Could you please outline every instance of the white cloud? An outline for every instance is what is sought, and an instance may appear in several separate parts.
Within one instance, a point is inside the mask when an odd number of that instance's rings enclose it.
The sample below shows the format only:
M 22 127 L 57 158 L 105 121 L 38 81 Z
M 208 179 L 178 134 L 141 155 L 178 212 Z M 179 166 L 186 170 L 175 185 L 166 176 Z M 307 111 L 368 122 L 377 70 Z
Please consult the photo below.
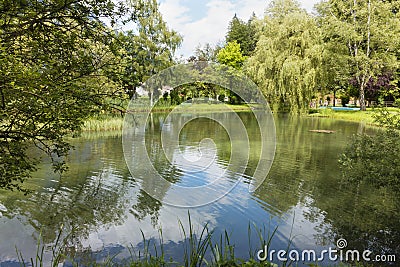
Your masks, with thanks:
M 184 43 L 181 51 L 185 56 L 191 54 L 196 46 L 200 44 L 208 43 L 215 44 L 219 41 L 222 41 L 227 30 L 228 23 L 232 17 L 230 11 L 234 9 L 234 5 L 228 1 L 220 0 L 213 0 L 207 3 L 207 14 L 202 19 L 185 24 L 182 29 L 184 36 Z
M 257 15 L 255 16 L 262 17 L 264 14 L 265 10 L 268 6 L 270 2 L 271 1 L 259 0 L 249 0 L 245 1 L 240 1 L 236 3 L 237 16 L 245 20 L 247 20 L 251 16 L 253 12 Z
M 229 0 L 211 0 L 206 4 L 207 12 L 202 19 L 192 21 L 189 14 L 190 8 L 183 6 L 180 0 L 167 0 L 160 4 L 160 9 L 166 22 L 167 22 L 169 26 L 183 35 L 184 40 L 181 48 L 178 54 L 182 54 L 186 57 L 191 55 L 196 46 L 209 42 L 209 43 L 214 44 L 224 39 L 228 24 L 234 13 L 234 6 Z
M 171 28 L 179 32 L 184 38 L 182 46 L 177 53 L 178 56 L 182 54 L 185 57 L 192 55 L 194 50 L 199 44 L 203 45 L 207 43 L 214 45 L 221 41 L 223 41 L 230 21 L 235 14 L 246 21 L 254 12 L 258 17 L 262 17 L 271 0 L 249 0 L 245 1 L 233 0 L 208 0 L 205 4 L 207 12 L 201 18 L 196 20 L 192 19 L 194 13 L 198 15 L 199 10 L 195 10 L 191 9 L 188 3 L 184 4 L 182 0 L 162 0 L 160 6 L 160 10 L 165 20 Z M 314 4 L 321 0 L 302 0 L 301 2 L 303 7 L 311 11 Z
M 172 29 L 178 30 L 180 28 L 191 20 L 190 15 L 187 13 L 191 10 L 189 8 L 182 5 L 180 0 L 167 0 L 165 1 L 160 3 L 160 10 L 162 14 L 164 19 Z
M 320 0 L 309 0 L 307 1 L 305 0 L 300 2 L 302 2 L 302 7 L 306 9 L 308 12 L 312 12 L 313 10 L 314 5 L 320 2 Z

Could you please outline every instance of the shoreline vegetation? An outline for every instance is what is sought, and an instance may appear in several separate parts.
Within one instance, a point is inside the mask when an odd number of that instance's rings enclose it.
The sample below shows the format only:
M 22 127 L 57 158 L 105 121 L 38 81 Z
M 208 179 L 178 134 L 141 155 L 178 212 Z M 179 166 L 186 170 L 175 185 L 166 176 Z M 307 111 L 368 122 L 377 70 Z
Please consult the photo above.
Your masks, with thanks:
M 335 111 L 329 108 L 324 108 L 322 109 L 311 109 L 309 114 L 302 115 L 312 118 L 326 118 L 354 122 L 362 122 L 372 126 L 379 126 L 376 122 L 374 117 L 381 108 L 368 108 L 367 111 Z M 192 112 L 196 113 L 219 112 L 225 112 L 229 109 L 235 112 L 248 112 L 257 107 L 254 105 L 250 105 L 210 104 L 195 104 L 191 105 L 186 105 L 182 111 L 179 111 L 179 106 L 157 106 L 153 108 L 152 113 L 161 113 L 174 111 L 175 112 Z M 81 130 L 82 133 L 113 131 L 123 131 L 124 115 L 118 114 L 101 114 L 99 115 L 85 120 Z M 400 113 L 400 108 L 384 108 L 391 113 Z M 145 112 L 145 110 L 133 110 L 129 112 Z
M 118 258 L 118 254 L 109 254 L 103 259 L 99 259 L 92 251 L 88 250 L 79 251 L 70 249 L 71 245 L 68 243 L 69 233 L 63 240 L 63 225 L 60 229 L 54 244 L 49 247 L 43 243 L 41 231 L 39 234 L 37 244 L 35 257 L 29 259 L 25 258 L 21 251 L 16 247 L 17 258 L 20 266 L 26 266 L 39 267 L 47 265 L 56 267 L 61 265 L 76 266 L 111 267 L 117 266 L 124 267 L 194 266 L 211 266 L 220 267 L 227 266 L 231 267 L 248 266 L 276 267 L 297 266 L 297 263 L 290 260 L 274 263 L 267 260 L 259 260 L 257 255 L 260 249 L 250 246 L 246 259 L 238 257 L 235 251 L 235 245 L 232 241 L 230 235 L 226 230 L 218 233 L 209 228 L 208 223 L 196 230 L 188 210 L 188 216 L 187 227 L 184 222 L 178 219 L 178 224 L 182 234 L 183 240 L 181 244 L 183 253 L 179 260 L 175 258 L 169 257 L 166 253 L 165 242 L 162 227 L 158 231 L 158 238 L 147 239 L 141 229 L 142 241 L 143 246 L 139 249 L 131 245 L 127 247 L 129 253 L 127 258 Z M 254 237 L 266 255 L 270 255 L 272 240 L 275 236 L 279 226 L 267 230 L 265 226 L 261 228 L 249 222 L 247 229 L 247 241 L 249 245 Z M 349 267 L 371 267 L 361 262 L 347 263 L 340 261 L 328 266 Z M 321 262 L 314 262 L 310 261 L 307 265 L 316 267 L 321 266 L 326 266 Z M 289 236 L 286 254 L 290 251 L 293 237 Z M 50 253 L 48 259 L 45 253 Z
M 189 104 L 191 105 L 186 105 L 180 111 L 181 107 L 177 105 L 173 105 L 165 106 L 167 105 L 156 106 L 152 109 L 152 113 L 162 113 L 169 112 L 173 111 L 178 113 L 180 112 L 185 113 L 189 112 L 198 113 L 221 112 L 225 112 L 229 111 L 236 112 L 248 112 L 258 107 L 255 105 L 241 105 L 219 104 Z M 123 129 L 124 115 L 118 114 L 101 114 L 99 115 L 85 120 L 83 125 L 81 129 L 82 132 L 90 132 L 113 131 L 120 131 Z M 148 110 L 142 109 L 136 110 L 129 110 L 128 113 L 133 113 L 137 112 L 139 113 L 148 112 Z
M 315 109 L 311 109 L 308 115 L 309 117 L 326 118 L 354 122 L 362 122 L 368 125 L 373 126 L 378 126 L 383 127 L 376 120 L 376 116 L 383 110 L 387 110 L 391 114 L 400 114 L 400 108 L 390 107 L 388 108 L 369 108 L 365 111 L 335 111 L 329 108 Z

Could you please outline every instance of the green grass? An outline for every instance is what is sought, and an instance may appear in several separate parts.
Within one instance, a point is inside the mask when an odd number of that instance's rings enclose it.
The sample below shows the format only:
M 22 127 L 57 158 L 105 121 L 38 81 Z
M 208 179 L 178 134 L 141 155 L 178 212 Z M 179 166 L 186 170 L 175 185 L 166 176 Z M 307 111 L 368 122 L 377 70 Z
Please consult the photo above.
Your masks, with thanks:
M 102 116 L 95 117 L 89 119 L 84 122 L 82 129 L 83 132 L 94 132 L 113 131 L 122 131 L 123 127 L 124 117 L 122 116 L 108 115 L 104 115 Z
M 225 112 L 228 110 L 239 112 L 249 111 L 253 108 L 256 108 L 255 104 L 251 107 L 244 105 L 215 104 L 205 104 L 184 104 L 181 106 L 162 105 L 154 107 L 152 110 L 153 113 L 170 112 L 173 110 L 178 113 L 190 113 Z M 123 127 L 124 117 L 120 115 L 114 115 L 110 114 L 108 115 L 101 115 L 87 119 L 84 123 L 81 130 L 84 133 L 93 132 L 118 131 L 122 131 Z M 130 110 L 130 112 L 145 112 L 145 110 Z
M 257 107 L 257 105 L 240 105 L 218 104 L 212 104 L 202 103 L 200 104 L 186 104 L 178 106 L 162 105 L 154 107 L 152 111 L 156 113 L 160 112 L 170 112 L 173 110 L 178 113 L 192 113 L 225 112 L 229 110 L 237 112 L 248 112 Z M 366 112 L 358 111 L 334 111 L 330 109 L 314 109 L 306 116 L 313 117 L 318 117 L 357 122 L 364 122 L 370 125 L 377 125 L 375 122 L 374 115 L 379 109 L 368 108 Z M 124 117 L 120 115 L 99 115 L 99 116 L 91 118 L 85 121 L 82 130 L 82 134 L 112 131 L 117 132 L 121 132 L 123 128 Z M 392 113 L 400 112 L 400 108 L 387 108 L 388 111 Z M 144 110 L 133 110 L 130 112 L 144 112 Z
M 375 122 L 374 115 L 378 113 L 378 108 L 372 109 L 374 108 L 368 108 L 367 111 L 334 111 L 328 108 L 329 109 L 322 109 L 312 110 L 311 114 L 307 116 L 314 117 L 322 117 L 335 119 L 340 120 L 359 122 L 364 122 L 367 124 L 373 125 L 377 125 Z M 400 112 L 400 108 L 387 108 L 388 111 L 392 113 Z M 316 112 L 318 113 L 313 113 Z

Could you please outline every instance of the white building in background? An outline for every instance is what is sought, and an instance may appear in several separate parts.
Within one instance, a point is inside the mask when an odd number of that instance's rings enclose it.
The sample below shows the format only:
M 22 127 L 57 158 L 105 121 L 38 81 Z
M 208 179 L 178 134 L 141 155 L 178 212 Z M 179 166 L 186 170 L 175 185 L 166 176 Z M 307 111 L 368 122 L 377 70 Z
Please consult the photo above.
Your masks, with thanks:
M 148 95 L 148 91 L 147 91 L 141 86 L 137 88 L 136 91 L 138 95 L 139 96 L 143 96 L 147 97 Z M 172 90 L 173 90 L 173 88 L 169 86 L 163 86 L 160 91 L 160 96 L 162 96 L 165 92 L 169 92 L 168 93 Z
M 168 93 L 174 89 L 175 88 L 173 88 L 169 86 L 163 86 L 161 90 L 161 95 L 160 93 L 161 97 L 165 92 L 169 92 Z

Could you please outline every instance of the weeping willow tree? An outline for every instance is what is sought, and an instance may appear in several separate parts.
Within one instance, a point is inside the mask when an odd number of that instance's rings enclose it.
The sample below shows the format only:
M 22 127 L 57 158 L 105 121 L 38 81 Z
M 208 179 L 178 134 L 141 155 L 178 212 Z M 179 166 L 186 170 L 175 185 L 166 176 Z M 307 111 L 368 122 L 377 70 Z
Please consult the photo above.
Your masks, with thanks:
M 314 18 L 307 14 L 305 10 L 301 9 L 298 2 L 291 0 L 279 0 L 273 2 L 267 10 L 265 18 L 258 23 L 259 39 L 255 52 L 248 60 L 245 65 L 245 69 L 247 73 L 260 87 L 274 110 L 283 108 L 288 109 L 293 113 L 302 113 L 308 110 L 310 102 L 315 93 L 318 82 L 318 69 L 321 59 L 321 51 L 322 47 L 321 42 L 320 33 Z

